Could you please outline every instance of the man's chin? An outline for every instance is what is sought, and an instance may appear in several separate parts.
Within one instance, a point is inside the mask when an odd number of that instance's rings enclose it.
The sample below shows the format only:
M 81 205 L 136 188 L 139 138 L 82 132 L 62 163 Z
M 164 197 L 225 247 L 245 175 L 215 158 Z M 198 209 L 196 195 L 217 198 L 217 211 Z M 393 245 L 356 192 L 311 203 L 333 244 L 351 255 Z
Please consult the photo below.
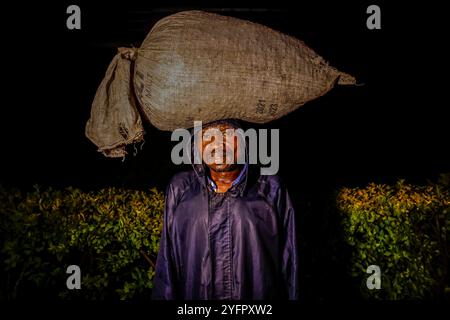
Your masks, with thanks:
M 237 167 L 237 165 L 235 164 L 212 164 L 214 165 L 209 165 L 209 168 L 214 171 L 217 172 L 225 172 L 234 171 Z

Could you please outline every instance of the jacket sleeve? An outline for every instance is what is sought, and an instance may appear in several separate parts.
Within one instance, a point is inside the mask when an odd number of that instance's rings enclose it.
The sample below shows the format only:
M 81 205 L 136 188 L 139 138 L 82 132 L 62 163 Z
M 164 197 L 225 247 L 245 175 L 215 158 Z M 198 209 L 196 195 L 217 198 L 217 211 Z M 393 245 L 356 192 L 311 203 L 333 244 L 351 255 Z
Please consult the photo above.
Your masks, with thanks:
M 172 186 L 170 183 L 166 190 L 165 203 L 165 207 L 163 221 L 163 228 L 160 243 L 159 251 L 156 263 L 155 277 L 153 282 L 152 299 L 159 300 L 170 300 L 177 299 L 176 277 L 173 255 L 173 249 L 170 235 L 170 231 L 173 219 L 173 215 L 176 204 L 175 198 Z
M 285 188 L 280 188 L 278 200 L 278 206 L 282 219 L 282 239 L 281 243 L 282 247 L 282 279 L 285 290 L 290 300 L 297 300 L 299 297 L 299 269 L 297 237 L 296 221 L 295 212 L 291 200 L 287 191 Z

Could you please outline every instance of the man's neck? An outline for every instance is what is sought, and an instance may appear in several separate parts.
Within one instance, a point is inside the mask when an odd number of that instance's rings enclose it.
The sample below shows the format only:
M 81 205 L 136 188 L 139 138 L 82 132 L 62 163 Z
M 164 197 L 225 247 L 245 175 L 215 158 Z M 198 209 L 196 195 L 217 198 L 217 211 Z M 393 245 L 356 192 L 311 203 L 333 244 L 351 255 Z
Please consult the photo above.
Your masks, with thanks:
M 242 169 L 241 167 L 237 167 L 235 170 L 222 172 L 218 172 L 211 170 L 210 171 L 211 178 L 215 183 L 217 187 L 217 188 L 216 192 L 221 193 L 223 193 L 227 191 L 232 185 L 232 184 L 236 179 L 239 175 Z

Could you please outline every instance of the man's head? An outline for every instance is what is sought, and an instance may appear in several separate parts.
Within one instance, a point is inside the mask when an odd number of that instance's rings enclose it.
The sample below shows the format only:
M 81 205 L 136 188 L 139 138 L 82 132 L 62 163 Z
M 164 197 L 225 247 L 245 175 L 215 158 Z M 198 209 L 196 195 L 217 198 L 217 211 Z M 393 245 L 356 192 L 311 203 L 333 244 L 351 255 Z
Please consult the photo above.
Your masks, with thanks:
M 244 156 L 243 140 L 239 138 L 239 133 L 235 131 L 240 128 L 236 122 L 228 120 L 223 120 L 203 125 L 201 132 L 197 133 L 202 135 L 199 146 L 201 156 L 204 163 L 212 170 L 216 172 L 224 172 L 236 170 L 240 164 L 238 164 L 238 159 Z

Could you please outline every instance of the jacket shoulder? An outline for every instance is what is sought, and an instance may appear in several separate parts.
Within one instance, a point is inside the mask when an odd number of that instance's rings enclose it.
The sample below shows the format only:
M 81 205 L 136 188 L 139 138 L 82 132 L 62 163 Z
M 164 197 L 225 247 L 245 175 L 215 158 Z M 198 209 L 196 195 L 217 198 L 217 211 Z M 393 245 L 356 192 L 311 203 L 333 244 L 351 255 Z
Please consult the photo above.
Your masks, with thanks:
M 283 198 L 288 195 L 288 191 L 286 186 L 283 180 L 280 176 L 276 175 L 261 175 L 258 180 L 258 189 L 259 193 L 265 197 L 268 201 L 272 203 L 276 203 Z
M 276 191 L 280 189 L 284 189 L 284 184 L 280 176 L 276 175 L 261 175 L 259 178 L 259 183 L 269 188 L 270 188 L 270 190 Z
M 171 190 L 174 194 L 176 198 L 181 195 L 195 183 L 198 179 L 198 178 L 193 170 L 189 170 L 191 171 L 186 171 L 180 172 L 174 175 L 171 179 L 167 188 L 167 191 Z

